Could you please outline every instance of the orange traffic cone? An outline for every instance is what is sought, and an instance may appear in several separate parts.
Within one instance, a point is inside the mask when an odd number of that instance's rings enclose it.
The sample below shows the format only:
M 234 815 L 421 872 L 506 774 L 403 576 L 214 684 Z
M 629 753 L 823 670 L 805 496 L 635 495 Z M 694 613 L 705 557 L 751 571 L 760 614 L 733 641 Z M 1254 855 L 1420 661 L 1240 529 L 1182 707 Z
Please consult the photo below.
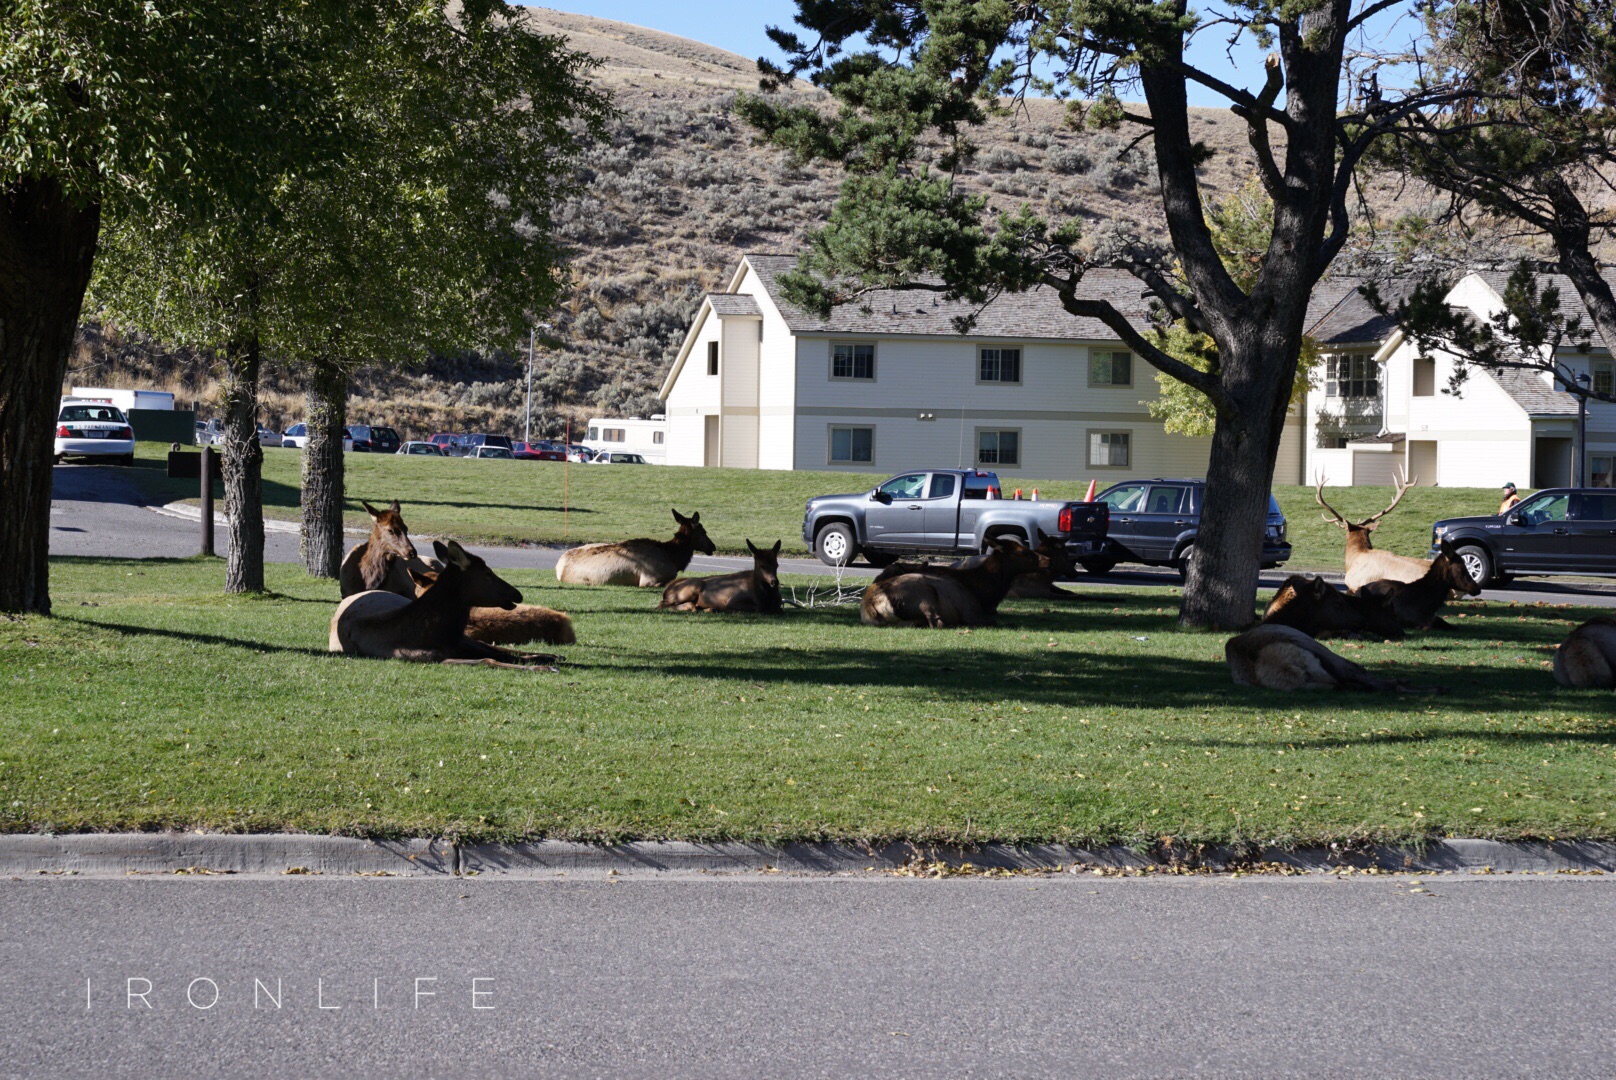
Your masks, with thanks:
M 1018 501 L 1022 499 L 1023 495 L 1022 489 L 1018 488 L 1014 490 L 1014 499 Z
M 1088 487 L 1084 502 L 1093 502 L 1096 494 L 1096 481 L 1092 478 Z
M 1039 501 L 1039 494 L 1038 490 L 1035 486 L 1031 491 L 1031 501 Z

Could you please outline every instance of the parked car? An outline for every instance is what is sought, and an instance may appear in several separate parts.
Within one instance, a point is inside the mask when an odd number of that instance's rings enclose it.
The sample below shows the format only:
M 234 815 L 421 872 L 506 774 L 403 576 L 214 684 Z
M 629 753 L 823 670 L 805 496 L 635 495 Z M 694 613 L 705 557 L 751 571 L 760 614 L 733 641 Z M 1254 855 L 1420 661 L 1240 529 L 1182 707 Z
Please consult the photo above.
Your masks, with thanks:
M 556 461 L 566 461 L 565 451 L 548 442 L 536 442 L 532 443 L 516 441 L 512 448 L 514 457 L 523 460 Z
M 999 498 L 999 479 L 994 473 L 974 470 L 923 470 L 899 474 L 867 492 L 810 498 L 804 511 L 803 538 L 824 564 L 844 567 L 861 554 L 873 566 L 886 566 L 903 554 L 956 555 L 981 553 L 990 539 L 1009 537 L 1035 548 L 1048 536 L 1060 537 L 1072 558 L 1086 558 L 1102 550 L 1105 541 L 1108 507 L 1102 503 L 1006 500 Z
M 433 456 L 442 457 L 447 456 L 439 445 L 425 441 L 408 441 L 403 443 L 395 453 L 397 455 L 420 456 Z
M 640 454 L 621 451 L 607 451 L 603 450 L 585 463 L 598 464 L 647 464 L 645 458 Z
M 1109 507 L 1109 527 L 1103 552 L 1080 561 L 1086 570 L 1099 574 L 1107 573 L 1122 561 L 1175 568 L 1183 579 L 1193 556 L 1205 488 L 1204 479 L 1157 479 L 1121 482 L 1108 488 L 1096 498 Z M 1289 560 L 1293 551 L 1287 539 L 1288 525 L 1276 501 L 1270 495 L 1260 562 L 1262 569 L 1272 569 Z
M 1534 494 L 1501 515 L 1444 519 L 1433 524 L 1430 558 L 1434 558 L 1443 539 L 1456 548 L 1472 578 L 1485 587 L 1506 584 L 1516 576 L 1578 575 L 1583 576 L 1616 576 L 1616 490 L 1608 488 L 1552 488 Z
M 352 440 L 352 449 L 356 452 L 396 453 L 402 440 L 391 427 L 363 425 L 351 425 L 346 430 L 348 435 Z
M 199 421 L 196 425 L 196 444 L 202 446 L 223 444 L 225 434 L 223 421 L 216 419 L 211 419 L 204 422 Z
M 471 458 L 486 459 L 499 459 L 510 460 L 514 458 L 513 452 L 509 448 L 491 445 L 483 445 L 475 448 L 466 456 Z
M 579 444 L 569 444 L 566 448 L 567 459 L 575 462 L 586 463 L 590 461 L 597 455 L 597 451 L 590 447 Z
M 309 438 L 309 430 L 306 423 L 298 423 L 288 428 L 281 436 L 281 446 L 285 448 L 306 449 Z M 352 439 L 344 428 L 343 451 L 348 452 L 353 449 Z
M 430 436 L 428 441 L 440 448 L 445 456 L 464 456 L 460 441 L 464 436 L 453 433 L 438 433 Z
M 93 458 L 112 458 L 115 464 L 132 465 L 134 461 L 135 443 L 134 432 L 123 412 L 108 402 L 72 397 L 62 399 L 54 432 L 54 462 L 59 463 L 66 457 Z
M 284 445 L 282 435 L 260 424 L 257 428 L 257 437 L 261 446 L 278 448 Z

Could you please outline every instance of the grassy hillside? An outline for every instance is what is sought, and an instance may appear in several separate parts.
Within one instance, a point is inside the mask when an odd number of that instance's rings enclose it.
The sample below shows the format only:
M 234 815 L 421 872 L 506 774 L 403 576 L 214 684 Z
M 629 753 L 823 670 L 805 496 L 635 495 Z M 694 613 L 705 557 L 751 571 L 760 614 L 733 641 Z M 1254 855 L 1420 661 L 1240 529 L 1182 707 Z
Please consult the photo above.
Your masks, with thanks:
M 766 544 L 781 539 L 787 552 L 806 551 L 800 533 L 805 500 L 815 495 L 866 490 L 878 479 L 864 474 L 666 467 L 564 466 L 558 463 L 409 457 L 356 454 L 347 459 L 350 524 L 369 526 L 359 502 L 399 499 L 412 532 L 498 543 L 575 543 L 672 534 L 671 506 L 685 513 L 698 509 L 712 538 L 722 551 L 743 552 L 745 538 Z M 1422 557 L 1428 548 L 1431 524 L 1439 518 L 1488 512 L 1496 508 L 1497 493 L 1489 489 L 1415 488 L 1374 534 L 1377 547 Z M 1321 520 L 1311 487 L 1278 487 L 1274 491 L 1290 524 L 1295 568 L 1340 570 L 1345 534 Z M 265 450 L 265 513 L 287 519 L 298 518 L 301 454 L 294 450 Z M 195 482 L 168 481 L 161 475 L 167 447 L 142 444 L 141 467 L 133 473 L 157 499 L 195 498 Z M 1326 498 L 1344 514 L 1359 519 L 1385 507 L 1393 495 L 1389 488 L 1354 488 L 1329 490 Z M 1015 484 L 1051 499 L 1082 499 L 1088 482 L 1018 479 Z
M 623 115 L 588 164 L 587 192 L 561 213 L 563 239 L 577 250 L 574 289 L 562 309 L 549 317 L 565 347 L 540 355 L 535 378 L 539 426 L 558 436 L 565 416 L 648 414 L 659 410 L 654 396 L 704 291 L 721 288 L 743 250 L 794 250 L 805 231 L 827 219 L 841 176 L 828 168 L 795 169 L 776 151 L 760 147 L 731 111 L 737 93 L 756 90 L 755 62 L 703 44 L 634 26 L 538 8 L 529 10 L 534 23 L 605 61 L 597 79 L 611 90 Z M 1071 129 L 1061 104 L 1034 99 L 1011 115 L 995 118 L 978 136 L 982 149 L 963 183 L 1001 209 L 1022 206 L 1081 220 L 1090 234 L 1102 235 L 1120 222 L 1149 232 L 1161 221 L 1152 163 L 1122 135 Z M 440 357 L 416 373 L 365 371 L 354 381 L 354 422 L 390 423 L 410 438 L 441 430 L 520 430 L 525 369 L 520 342 L 509 355 Z M 91 326 L 85 329 L 69 380 L 83 385 L 156 385 L 210 410 L 217 390 L 205 360 Z M 1213 196 L 1237 189 L 1252 173 L 1244 124 L 1225 110 L 1193 109 L 1196 134 L 1213 153 L 1201 172 Z M 303 416 L 298 382 L 272 366 L 266 376 L 264 421 L 280 429 Z M 1410 192 L 1370 180 L 1365 192 L 1382 211 L 1415 203 Z M 797 94 L 826 100 L 805 87 Z

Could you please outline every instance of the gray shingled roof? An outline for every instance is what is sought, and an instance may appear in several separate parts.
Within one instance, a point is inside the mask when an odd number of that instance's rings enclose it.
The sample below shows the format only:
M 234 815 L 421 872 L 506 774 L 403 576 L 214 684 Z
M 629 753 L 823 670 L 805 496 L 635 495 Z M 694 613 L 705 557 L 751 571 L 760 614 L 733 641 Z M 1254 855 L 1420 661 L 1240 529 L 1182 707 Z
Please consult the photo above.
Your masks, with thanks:
M 751 295 L 719 293 L 707 295 L 706 299 L 710 303 L 715 314 L 722 316 L 761 316 L 761 310 L 755 298 Z
M 1358 287 L 1365 282 L 1362 278 L 1336 278 L 1321 283 L 1315 293 L 1316 301 L 1328 283 L 1332 291 L 1340 290 L 1339 299 L 1313 323 L 1309 333 L 1319 344 L 1332 345 L 1383 343 L 1396 331 L 1396 325 L 1393 320 L 1377 312 L 1359 291 Z M 1310 316 L 1316 305 L 1310 304 Z
M 883 290 L 834 309 L 826 320 L 817 318 L 785 302 L 776 280 L 798 263 L 795 255 L 750 253 L 746 256 L 793 333 L 844 333 L 938 335 L 956 336 L 953 320 L 974 310 L 972 304 L 946 301 L 932 292 Z M 1096 319 L 1073 316 L 1063 308 L 1055 291 L 1041 286 L 1025 293 L 1002 295 L 984 308 L 969 336 L 1094 341 L 1117 341 L 1116 333 Z M 1084 276 L 1079 296 L 1109 300 L 1142 332 L 1149 329 L 1144 285 L 1128 273 L 1110 270 L 1091 270 Z
M 1560 312 L 1567 317 L 1575 316 L 1580 318 L 1584 329 L 1589 332 L 1594 345 L 1606 344 L 1594 324 L 1574 285 L 1563 275 L 1544 274 L 1538 276 L 1539 288 L 1553 286 L 1559 291 Z M 1504 294 L 1511 272 L 1500 270 L 1478 271 L 1479 276 L 1500 296 Z M 1616 274 L 1606 273 L 1605 280 L 1616 290 Z
M 1510 369 L 1499 371 L 1482 369 L 1486 374 L 1501 386 L 1510 397 L 1530 415 L 1576 416 L 1578 410 L 1574 396 L 1547 383 L 1539 372 L 1520 369 Z

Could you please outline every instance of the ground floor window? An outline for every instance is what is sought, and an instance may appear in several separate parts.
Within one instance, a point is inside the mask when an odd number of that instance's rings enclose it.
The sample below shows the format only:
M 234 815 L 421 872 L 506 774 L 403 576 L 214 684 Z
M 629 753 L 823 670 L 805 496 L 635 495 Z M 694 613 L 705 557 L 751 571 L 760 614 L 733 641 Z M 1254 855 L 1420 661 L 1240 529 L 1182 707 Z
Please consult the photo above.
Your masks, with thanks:
M 1616 468 L 1616 455 L 1597 455 L 1590 456 L 1589 480 L 1590 486 L 1607 488 L 1616 487 L 1616 476 L 1613 476 L 1613 468 Z
M 1131 463 L 1131 434 L 1127 432 L 1113 432 L 1091 431 L 1088 437 L 1088 466 L 1093 467 L 1129 467 Z
M 977 465 L 1020 466 L 1020 430 L 977 430 Z
M 834 464 L 873 464 L 873 427 L 831 426 L 830 431 L 829 463 Z

